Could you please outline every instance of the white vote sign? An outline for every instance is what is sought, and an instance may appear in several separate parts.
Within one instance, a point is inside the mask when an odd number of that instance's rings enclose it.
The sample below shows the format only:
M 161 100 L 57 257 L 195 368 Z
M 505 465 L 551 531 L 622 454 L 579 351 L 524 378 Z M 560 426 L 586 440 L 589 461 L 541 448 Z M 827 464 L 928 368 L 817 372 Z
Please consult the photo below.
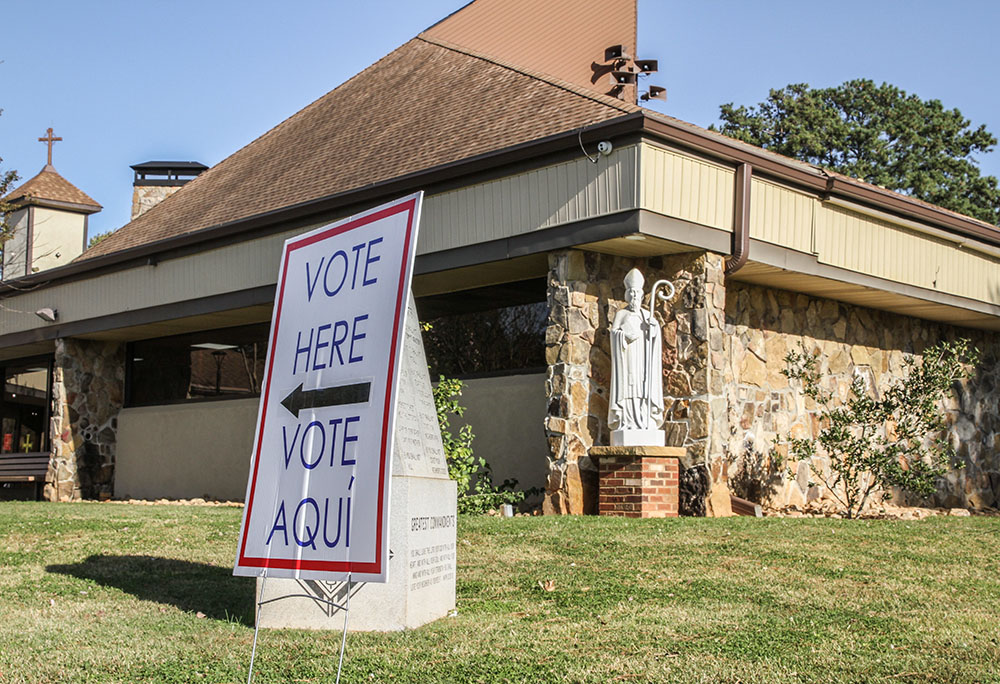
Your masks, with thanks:
M 265 373 L 237 557 L 234 575 L 336 580 L 385 582 L 388 558 L 389 483 L 396 387 L 422 196 L 421 192 L 371 211 L 291 239 L 285 242 L 278 279 Z

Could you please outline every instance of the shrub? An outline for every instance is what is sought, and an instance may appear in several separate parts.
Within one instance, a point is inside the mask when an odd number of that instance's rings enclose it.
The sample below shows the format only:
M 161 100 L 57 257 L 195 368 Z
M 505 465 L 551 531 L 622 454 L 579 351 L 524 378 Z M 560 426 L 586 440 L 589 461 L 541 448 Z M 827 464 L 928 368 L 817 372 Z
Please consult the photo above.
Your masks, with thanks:
M 884 499 L 889 499 L 893 486 L 928 498 L 936 491 L 937 481 L 953 465 L 954 451 L 949 442 L 940 401 L 951 393 L 956 381 L 969 377 L 968 365 L 978 364 L 979 351 L 969 346 L 968 340 L 961 339 L 955 342 L 942 342 L 925 349 L 922 362 L 908 357 L 903 378 L 895 378 L 881 389 L 869 388 L 861 377 L 855 376 L 847 400 L 835 407 L 832 394 L 823 389 L 816 356 L 792 351 L 786 357 L 787 368 L 783 372 L 789 379 L 801 381 L 804 393 L 823 407 L 818 415 L 823 426 L 816 438 L 790 439 L 791 451 L 797 458 L 809 460 L 811 471 L 843 506 L 846 517 L 855 517 L 864 507 L 873 493 L 880 490 Z M 818 453 L 825 453 L 830 461 L 829 473 L 815 466 L 811 458 Z

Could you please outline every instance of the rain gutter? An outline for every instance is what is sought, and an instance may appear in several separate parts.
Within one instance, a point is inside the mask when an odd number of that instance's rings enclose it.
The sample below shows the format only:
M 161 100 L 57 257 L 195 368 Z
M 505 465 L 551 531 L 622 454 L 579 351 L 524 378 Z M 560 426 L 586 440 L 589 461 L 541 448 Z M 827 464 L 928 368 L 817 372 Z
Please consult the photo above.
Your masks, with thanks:
M 750 195 L 752 174 L 753 168 L 750 163 L 744 162 L 737 167 L 735 175 L 734 202 L 734 220 L 731 255 L 725 262 L 725 275 L 731 275 L 744 266 L 748 260 L 750 243 Z

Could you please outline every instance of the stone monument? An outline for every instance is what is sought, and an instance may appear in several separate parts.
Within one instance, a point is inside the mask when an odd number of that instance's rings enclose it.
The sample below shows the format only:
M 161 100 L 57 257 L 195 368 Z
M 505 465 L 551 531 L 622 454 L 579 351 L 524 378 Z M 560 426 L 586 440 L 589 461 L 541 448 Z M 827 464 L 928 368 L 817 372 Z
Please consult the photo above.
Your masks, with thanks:
M 665 433 L 661 428 L 664 418 L 661 328 L 653 312 L 657 299 L 668 300 L 675 296 L 674 288 L 669 281 L 659 280 L 652 286 L 648 311 L 642 309 L 644 276 L 634 267 L 625 277 L 627 306 L 615 315 L 611 328 L 611 351 L 612 367 L 608 422 L 611 429 L 611 446 L 593 446 L 589 456 L 599 465 L 599 494 L 598 511 L 600 515 L 631 517 L 671 517 L 679 515 L 679 459 L 685 454 L 682 447 L 665 447 Z
M 392 459 L 388 584 L 351 583 L 349 631 L 390 631 L 414 628 L 447 615 L 455 607 L 456 483 L 449 478 L 413 296 L 409 297 L 399 380 Z M 343 629 L 343 612 L 326 601 L 343 604 L 347 597 L 348 583 L 285 579 L 265 579 L 262 601 L 287 597 L 261 606 L 259 622 L 261 628 Z M 262 582 L 258 578 L 258 594 Z
M 659 293 L 660 299 L 669 300 L 675 294 L 672 284 L 665 280 L 656 281 L 652 289 L 648 311 L 642 309 L 644 276 L 634 267 L 625 277 L 627 307 L 616 313 L 611 329 L 611 349 L 612 367 L 608 423 L 612 430 L 611 446 L 665 446 L 665 433 L 660 429 L 664 420 L 664 405 L 662 383 L 662 346 L 660 326 L 654 314 L 658 288 L 662 286 L 669 288 L 669 294 Z

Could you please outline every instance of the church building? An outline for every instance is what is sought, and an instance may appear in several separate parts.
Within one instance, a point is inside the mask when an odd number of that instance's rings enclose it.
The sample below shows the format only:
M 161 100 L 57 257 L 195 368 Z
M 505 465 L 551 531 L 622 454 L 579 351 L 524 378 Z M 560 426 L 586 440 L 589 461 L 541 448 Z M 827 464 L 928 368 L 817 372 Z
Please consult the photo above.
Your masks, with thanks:
M 818 432 L 817 408 L 782 374 L 788 350 L 818 353 L 822 371 L 841 394 L 858 375 L 875 386 L 904 374 L 906 361 L 940 339 L 968 338 L 984 353 L 981 365 L 947 405 L 951 439 L 965 467 L 949 472 L 934 503 L 950 506 L 997 506 L 1000 495 L 1000 232 L 995 226 L 722 136 L 642 106 L 662 96 L 654 60 L 640 58 L 635 0 L 474 0 L 210 169 L 162 162 L 136 165 L 136 180 L 177 181 L 167 193 L 145 192 L 131 222 L 81 254 L 86 216 L 100 207 L 49 168 L 14 192 L 16 235 L 0 286 L 0 360 L 4 373 L 2 459 L 25 450 L 43 457 L 41 496 L 53 500 L 118 497 L 243 497 L 282 243 L 287 238 L 415 191 L 426 193 L 412 288 L 422 321 L 432 324 L 424 340 L 433 376 L 461 377 L 476 452 L 490 460 L 497 481 L 510 477 L 544 492 L 536 498 L 546 513 L 595 513 L 598 471 L 589 450 L 609 443 L 610 323 L 625 305 L 624 275 L 636 267 L 649 283 L 666 278 L 677 293 L 655 307 L 662 328 L 663 398 L 667 444 L 686 448 L 681 481 L 703 496 L 688 512 L 726 515 L 732 494 L 779 506 L 803 505 L 823 496 L 805 462 L 788 461 L 788 439 Z M 38 222 L 56 210 L 67 215 L 59 240 Z

